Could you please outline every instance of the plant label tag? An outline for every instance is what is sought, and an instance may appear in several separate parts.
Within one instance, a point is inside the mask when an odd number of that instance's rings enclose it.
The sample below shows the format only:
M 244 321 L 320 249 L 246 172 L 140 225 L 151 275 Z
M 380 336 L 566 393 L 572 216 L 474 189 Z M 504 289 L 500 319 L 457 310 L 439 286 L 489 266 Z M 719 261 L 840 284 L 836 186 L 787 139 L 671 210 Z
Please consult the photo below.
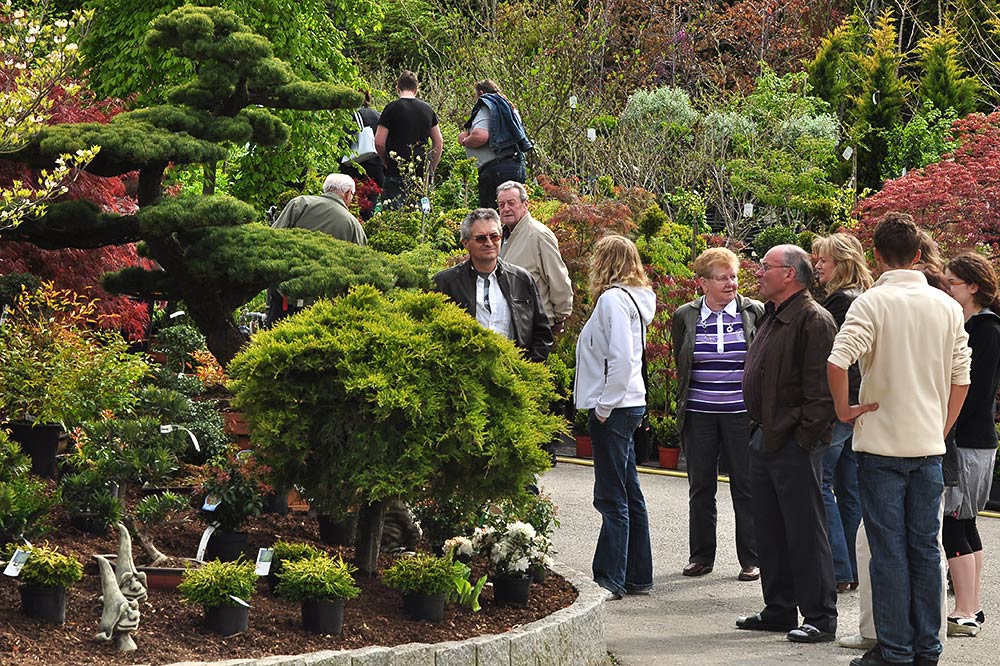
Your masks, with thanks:
M 17 548 L 3 572 L 7 576 L 14 577 L 18 576 L 23 566 L 30 556 L 31 551 L 27 551 Z
M 197 560 L 203 561 L 209 540 L 216 529 L 216 525 L 212 524 L 206 528 L 201 537 L 198 547 L 196 555 Z
M 588 140 L 592 142 L 596 141 L 597 137 L 596 128 L 587 128 L 586 132 L 586 136 Z
M 258 576 L 268 576 L 273 557 L 273 548 L 259 548 L 256 563 L 256 572 Z
M 202 508 L 205 511 L 214 512 L 218 506 L 222 503 L 221 499 L 220 499 L 213 495 L 208 495 L 205 499 Z
M 247 608 L 250 608 L 250 604 L 246 601 L 239 598 L 233 595 L 229 595 L 229 598 L 239 605 L 241 605 Z
M 201 451 L 199 442 L 197 438 L 193 432 L 185 428 L 184 430 L 186 431 L 196 451 L 199 452 Z
M 297 299 L 296 302 L 296 308 L 300 308 L 304 307 L 304 299 Z
M 848 146 L 843 150 L 842 156 L 844 160 L 850 160 L 854 153 L 854 150 L 852 146 Z

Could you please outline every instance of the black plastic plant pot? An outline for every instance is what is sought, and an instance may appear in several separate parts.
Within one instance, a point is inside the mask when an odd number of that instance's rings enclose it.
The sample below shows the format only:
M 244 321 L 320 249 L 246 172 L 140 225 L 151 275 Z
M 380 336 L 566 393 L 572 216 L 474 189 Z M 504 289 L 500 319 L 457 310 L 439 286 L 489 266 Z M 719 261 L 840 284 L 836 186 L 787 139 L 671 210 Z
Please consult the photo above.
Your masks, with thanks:
M 62 587 L 41 585 L 21 584 L 19 589 L 23 614 L 30 618 L 41 620 L 54 625 L 62 625 L 65 621 L 66 595 L 66 589 Z
M 207 545 L 204 560 L 208 562 L 216 559 L 225 562 L 236 561 L 244 552 L 248 543 L 248 532 L 229 532 L 216 530 L 211 536 Z
M 428 594 L 414 593 L 403 594 L 403 608 L 406 615 L 412 619 L 433 622 L 442 622 L 444 615 L 444 607 L 447 593 Z
M 528 575 L 521 576 L 497 576 L 493 578 L 493 588 L 494 600 L 497 604 L 524 607 L 528 605 L 532 577 Z
M 61 436 L 63 432 L 62 426 L 58 424 L 46 424 L 34 425 L 24 422 L 11 422 L 4 426 L 11 431 L 11 438 L 18 443 L 22 451 L 31 458 L 31 473 L 44 478 L 57 478 L 58 473 L 57 456 Z
M 82 532 L 99 536 L 106 536 L 108 529 L 107 520 L 101 515 L 94 513 L 83 512 L 70 514 L 69 521 L 72 526 Z
M 303 601 L 301 607 L 302 626 L 307 631 L 318 634 L 329 635 L 338 635 L 342 633 L 344 614 L 344 599 L 328 599 L 330 600 Z
M 334 518 L 320 514 L 317 519 L 318 520 L 320 539 L 324 544 L 331 545 L 353 545 L 355 532 L 357 527 L 357 517 L 354 515 L 349 515 L 341 519 Z
M 246 631 L 249 623 L 249 606 L 229 604 L 210 607 L 205 607 L 204 624 L 205 628 L 220 635 L 227 636 Z

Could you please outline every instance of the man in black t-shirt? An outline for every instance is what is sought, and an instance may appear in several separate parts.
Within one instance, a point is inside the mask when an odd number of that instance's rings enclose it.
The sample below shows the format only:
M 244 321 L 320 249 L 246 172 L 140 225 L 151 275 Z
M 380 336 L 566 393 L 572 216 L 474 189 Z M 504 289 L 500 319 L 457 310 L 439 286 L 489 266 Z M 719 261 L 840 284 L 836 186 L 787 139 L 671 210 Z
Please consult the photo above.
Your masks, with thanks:
M 388 104 L 381 114 L 375 136 L 376 149 L 385 167 L 385 182 L 382 199 L 385 207 L 398 209 L 415 202 L 426 190 L 442 154 L 443 141 L 436 113 L 427 103 L 416 98 L 418 87 L 416 75 L 410 71 L 403 71 L 397 82 L 398 99 Z M 430 157 L 426 156 L 426 142 L 429 137 L 432 144 Z

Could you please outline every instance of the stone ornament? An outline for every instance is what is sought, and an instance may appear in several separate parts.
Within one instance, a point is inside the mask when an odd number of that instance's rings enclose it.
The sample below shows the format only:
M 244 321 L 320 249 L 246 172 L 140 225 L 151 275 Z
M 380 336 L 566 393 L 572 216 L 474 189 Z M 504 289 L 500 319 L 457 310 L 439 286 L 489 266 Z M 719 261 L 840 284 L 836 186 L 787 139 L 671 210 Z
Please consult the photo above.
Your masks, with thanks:
M 138 628 L 140 619 L 139 603 L 137 599 L 129 600 L 122 591 L 108 560 L 102 556 L 96 556 L 101 580 L 102 594 L 99 601 L 104 605 L 99 625 L 99 631 L 94 638 L 103 641 L 113 641 L 118 652 L 129 652 L 138 649 L 130 634 Z
M 132 546 L 130 534 L 125 525 L 119 522 L 116 526 L 119 532 L 119 541 L 116 562 L 117 582 L 122 594 L 129 600 L 134 600 L 140 603 L 146 600 L 148 596 L 147 587 L 147 574 L 136 569 L 132 555 Z

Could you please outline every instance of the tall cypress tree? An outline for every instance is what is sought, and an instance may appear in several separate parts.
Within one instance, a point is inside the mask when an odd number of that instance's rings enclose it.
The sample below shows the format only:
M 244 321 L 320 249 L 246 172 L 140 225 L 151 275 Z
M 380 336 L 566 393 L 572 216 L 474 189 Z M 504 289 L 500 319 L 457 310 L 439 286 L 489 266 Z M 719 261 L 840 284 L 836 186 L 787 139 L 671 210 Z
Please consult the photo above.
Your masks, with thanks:
M 930 104 L 942 112 L 952 109 L 960 117 L 976 110 L 979 85 L 976 79 L 967 75 L 965 68 L 960 63 L 958 39 L 954 29 L 948 26 L 942 26 L 922 39 L 918 47 L 922 72 L 920 79 L 918 93 L 922 105 Z
M 322 234 L 301 230 L 273 230 L 254 221 L 259 214 L 245 203 L 227 196 L 163 196 L 162 181 L 166 165 L 208 163 L 224 159 L 229 145 L 278 146 L 288 139 L 289 128 L 271 109 L 309 110 L 355 108 L 361 101 L 359 94 L 344 86 L 300 80 L 287 64 L 273 56 L 270 42 L 247 29 L 235 13 L 218 7 L 183 6 L 152 21 L 145 45 L 192 61 L 194 74 L 188 81 L 169 90 L 166 103 L 119 114 L 108 124 L 84 123 L 49 126 L 12 157 L 38 167 L 49 164 L 61 154 L 97 144 L 102 150 L 86 169 L 102 177 L 138 171 L 138 214 L 121 216 L 102 213 L 91 203 L 76 201 L 51 206 L 46 213 L 0 235 L 0 239 L 24 240 L 46 248 L 91 248 L 142 241 L 145 252 L 160 265 L 158 271 L 130 268 L 106 277 L 104 286 L 111 291 L 149 298 L 182 299 L 216 357 L 225 365 L 244 343 L 231 313 L 268 286 L 275 286 L 293 297 L 338 294 L 352 284 L 371 283 L 382 289 L 423 284 L 427 278 L 404 264 Z
M 898 52 L 896 22 L 887 9 L 879 17 L 871 32 L 867 52 L 851 55 L 859 75 L 859 85 L 856 93 L 852 96 L 853 107 L 847 118 L 851 126 L 850 134 L 857 140 L 859 147 L 857 176 L 859 188 L 879 189 L 881 185 L 882 164 L 888 152 L 885 132 L 902 122 L 902 109 L 908 85 L 899 75 L 898 70 L 902 57 Z

